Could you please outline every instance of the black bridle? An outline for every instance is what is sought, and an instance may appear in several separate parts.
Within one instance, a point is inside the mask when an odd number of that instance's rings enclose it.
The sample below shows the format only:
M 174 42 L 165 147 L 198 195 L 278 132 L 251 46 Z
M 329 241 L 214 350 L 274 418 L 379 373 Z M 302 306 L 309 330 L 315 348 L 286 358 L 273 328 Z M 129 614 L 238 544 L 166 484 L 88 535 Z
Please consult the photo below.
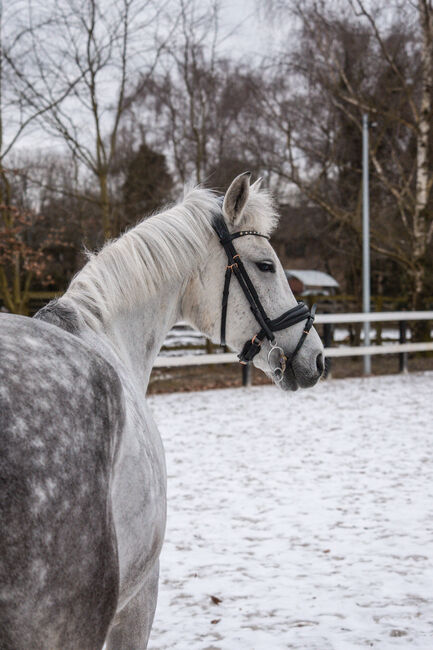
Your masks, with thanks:
M 255 334 L 251 340 L 246 341 L 241 352 L 238 356 L 241 363 L 248 364 L 260 351 L 262 343 L 266 336 L 274 348 L 281 350 L 281 378 L 286 366 L 290 365 L 302 346 L 314 322 L 316 305 L 311 308 L 311 312 L 303 302 L 299 302 L 297 306 L 288 310 L 273 320 L 269 319 L 252 282 L 232 241 L 240 237 L 250 235 L 262 237 L 269 240 L 267 236 L 253 230 L 246 230 L 230 233 L 222 215 L 214 216 L 213 226 L 227 255 L 228 263 L 226 269 L 222 302 L 221 327 L 221 345 L 225 345 L 227 312 L 230 282 L 233 273 L 234 273 L 250 305 L 251 310 L 261 329 Z M 307 320 L 303 332 L 294 350 L 288 359 L 284 355 L 283 351 L 276 344 L 274 332 L 288 328 L 304 320 Z

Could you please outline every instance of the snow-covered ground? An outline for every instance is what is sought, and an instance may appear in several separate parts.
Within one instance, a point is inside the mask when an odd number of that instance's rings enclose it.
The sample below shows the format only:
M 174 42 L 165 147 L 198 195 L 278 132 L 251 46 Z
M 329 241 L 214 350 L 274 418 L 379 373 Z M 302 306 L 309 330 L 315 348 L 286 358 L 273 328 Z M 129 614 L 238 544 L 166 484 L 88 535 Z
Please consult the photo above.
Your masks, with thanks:
M 406 375 L 329 381 L 309 390 L 286 394 L 271 386 L 150 397 L 150 401 L 164 439 L 167 456 L 169 495 L 168 525 L 162 560 L 159 601 L 149 648 L 153 650 L 349 650 L 361 648 L 425 650 L 433 649 L 433 372 Z

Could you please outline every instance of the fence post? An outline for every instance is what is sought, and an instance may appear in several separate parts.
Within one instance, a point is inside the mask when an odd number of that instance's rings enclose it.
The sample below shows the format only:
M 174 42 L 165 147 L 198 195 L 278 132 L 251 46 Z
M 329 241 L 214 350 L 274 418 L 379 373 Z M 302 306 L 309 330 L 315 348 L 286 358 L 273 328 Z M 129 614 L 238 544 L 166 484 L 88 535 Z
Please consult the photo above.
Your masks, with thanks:
M 400 352 L 399 355 L 399 373 L 408 373 L 408 352 Z M 406 335 L 407 330 L 406 321 L 399 321 L 399 343 L 401 344 L 406 343 L 407 338 Z
M 242 364 L 242 385 L 245 387 L 251 387 L 252 383 L 252 364 L 248 363 L 249 364 Z
M 323 326 L 323 334 L 324 344 L 325 348 L 332 347 L 333 339 L 333 324 L 329 323 L 325 323 Z M 327 358 L 325 352 L 325 378 L 332 378 L 332 362 L 331 358 Z

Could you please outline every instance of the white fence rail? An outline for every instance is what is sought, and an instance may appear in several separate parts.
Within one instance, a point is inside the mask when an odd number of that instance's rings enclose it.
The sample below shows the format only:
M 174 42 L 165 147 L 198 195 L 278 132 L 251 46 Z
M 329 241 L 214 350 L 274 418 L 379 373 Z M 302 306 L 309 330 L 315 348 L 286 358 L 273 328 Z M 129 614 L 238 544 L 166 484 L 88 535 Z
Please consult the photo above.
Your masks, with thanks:
M 433 351 L 433 342 L 426 342 L 422 343 L 400 343 L 385 345 L 376 345 L 351 347 L 347 347 L 325 348 L 325 356 L 330 358 L 333 357 L 345 357 L 371 355 L 403 353 L 425 351 Z
M 230 353 L 222 353 L 218 354 L 209 354 L 185 355 L 173 357 L 168 357 L 158 356 L 153 367 L 176 367 L 215 364 L 228 364 L 238 362 L 239 360 L 236 354 Z
M 433 311 L 397 311 L 393 312 L 374 312 L 369 314 L 361 313 L 333 314 L 321 314 L 316 317 L 315 323 L 327 325 L 343 323 L 382 322 L 394 322 L 403 323 L 421 320 L 433 320 Z M 433 342 L 409 343 L 402 342 L 382 345 L 325 347 L 325 356 L 329 358 L 389 354 L 400 354 L 402 358 L 410 352 L 433 351 Z M 154 364 L 154 368 L 163 368 L 215 364 L 230 364 L 238 361 L 237 355 L 232 353 L 222 353 L 218 354 L 199 354 L 193 355 L 189 354 L 175 357 L 158 356 Z
M 314 323 L 321 324 L 329 323 L 331 324 L 346 323 L 369 322 L 397 322 L 404 321 L 427 320 L 433 320 L 433 311 L 396 311 L 392 312 L 372 312 L 368 314 L 364 313 L 330 314 L 318 314 Z

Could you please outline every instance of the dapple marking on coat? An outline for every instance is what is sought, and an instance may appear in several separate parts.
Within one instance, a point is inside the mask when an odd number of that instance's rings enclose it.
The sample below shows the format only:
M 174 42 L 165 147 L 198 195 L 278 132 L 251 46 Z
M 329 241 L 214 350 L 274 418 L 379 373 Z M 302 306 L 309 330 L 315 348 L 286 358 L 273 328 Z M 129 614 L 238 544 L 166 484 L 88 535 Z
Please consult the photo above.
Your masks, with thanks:
M 1 443 L 0 474 L 0 505 L 2 528 L 0 539 L 0 648 L 9 650 L 100 650 L 105 642 L 107 650 L 140 650 L 147 647 L 157 599 L 159 556 L 164 536 L 166 512 L 166 475 L 163 446 L 145 398 L 151 367 L 170 327 L 181 318 L 218 342 L 226 256 L 212 228 L 212 219 L 222 211 L 230 230 L 250 228 L 269 235 L 278 219 L 269 195 L 256 184 L 250 186 L 249 174 L 242 174 L 233 181 L 222 203 L 213 192 L 199 188 L 188 191 L 182 202 L 143 221 L 117 240 L 106 244 L 76 275 L 63 297 L 47 305 L 32 319 L 3 313 L 0 317 L 0 421 Z M 270 317 L 296 305 L 282 268 L 267 239 L 247 236 L 237 240 L 238 250 Z M 322 344 L 313 329 L 291 367 L 287 368 L 280 386 L 285 390 L 314 385 L 321 374 Z M 239 352 L 246 338 L 257 332 L 257 324 L 240 287 L 234 284 L 230 292 L 227 322 L 227 341 L 231 348 Z M 277 342 L 289 356 L 303 329 L 303 322 L 276 334 Z M 266 340 L 254 364 L 266 371 L 269 344 Z M 275 273 L 262 271 L 272 265 Z

